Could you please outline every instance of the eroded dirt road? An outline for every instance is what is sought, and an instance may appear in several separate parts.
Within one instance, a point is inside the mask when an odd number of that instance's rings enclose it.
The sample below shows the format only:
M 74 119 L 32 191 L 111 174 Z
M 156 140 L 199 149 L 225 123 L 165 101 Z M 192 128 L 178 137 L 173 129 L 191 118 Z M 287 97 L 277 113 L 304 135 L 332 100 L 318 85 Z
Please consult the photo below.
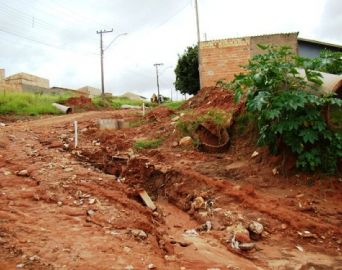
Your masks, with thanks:
M 317 186 L 313 189 L 305 185 L 297 187 L 274 180 L 271 173 L 258 172 L 259 164 L 249 160 L 241 160 L 232 149 L 230 153 L 219 155 L 210 155 L 171 146 L 173 129 L 169 118 L 157 123 L 152 122 L 142 123 L 135 127 L 108 133 L 100 132 L 96 127 L 96 120 L 102 118 L 121 118 L 131 122 L 140 119 L 134 111 L 112 111 L 108 112 L 92 112 L 54 117 L 12 124 L 0 128 L 0 269 L 204 269 L 342 269 L 341 244 L 342 226 L 341 187 L 336 184 Z M 240 223 L 245 225 L 257 219 L 266 229 L 252 252 L 233 249 L 228 228 Z M 168 136 L 163 146 L 158 150 L 132 151 L 132 143 L 136 138 L 148 137 L 153 135 Z M 145 188 L 156 203 L 158 210 L 154 212 L 143 204 L 135 192 L 140 188 Z M 78 150 L 73 149 L 73 128 L 71 123 L 78 120 L 80 133 Z M 205 205 L 191 207 L 199 196 L 205 200 Z M 208 220 L 211 228 L 201 229 Z

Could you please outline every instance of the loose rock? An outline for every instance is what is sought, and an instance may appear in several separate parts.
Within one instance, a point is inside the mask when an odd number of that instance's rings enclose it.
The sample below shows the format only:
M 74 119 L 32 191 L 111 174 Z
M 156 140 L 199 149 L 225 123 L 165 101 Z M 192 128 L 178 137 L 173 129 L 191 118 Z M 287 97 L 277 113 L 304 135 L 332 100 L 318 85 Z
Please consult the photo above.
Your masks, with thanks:
M 258 222 L 254 221 L 253 221 L 249 224 L 248 229 L 250 233 L 250 237 L 254 240 L 259 240 L 261 236 L 264 229 L 262 224 Z
M 156 266 L 155 265 L 151 263 L 151 264 L 148 265 L 148 269 L 156 269 Z
M 245 251 L 249 251 L 253 249 L 254 247 L 255 249 L 255 243 L 242 243 L 240 244 L 239 245 L 239 249 Z
M 18 172 L 17 175 L 20 176 L 25 177 L 29 176 L 28 170 L 22 170 Z
M 189 136 L 185 136 L 187 137 L 183 137 L 179 142 L 179 145 L 182 146 L 187 146 L 192 145 L 192 138 Z
M 142 230 L 136 229 L 134 229 L 130 231 L 131 235 L 132 235 L 136 238 L 143 240 L 147 238 L 148 237 L 147 233 Z

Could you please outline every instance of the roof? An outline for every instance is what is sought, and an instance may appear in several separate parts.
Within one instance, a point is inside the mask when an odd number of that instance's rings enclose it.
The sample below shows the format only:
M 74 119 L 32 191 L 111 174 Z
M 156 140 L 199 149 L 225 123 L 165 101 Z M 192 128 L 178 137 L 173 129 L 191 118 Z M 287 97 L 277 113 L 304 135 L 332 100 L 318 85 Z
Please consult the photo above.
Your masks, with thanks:
M 146 100 L 147 98 L 136 94 L 131 92 L 127 92 L 123 94 L 122 97 L 126 97 L 130 99 L 142 100 Z
M 28 73 L 20 72 L 21 73 L 17 73 L 12 75 L 5 78 L 7 80 L 8 78 L 8 80 L 20 78 L 37 78 L 45 80 L 49 80 L 48 79 L 34 75 Z
M 269 34 L 257 35 L 247 36 L 235 37 L 220 39 L 216 39 L 204 41 L 201 41 L 201 43 L 204 42 L 221 41 L 226 40 L 243 39 L 246 38 L 263 37 L 273 36 L 280 35 L 292 35 L 294 34 L 298 36 L 299 32 L 287 32 L 285 33 L 275 33 Z
M 299 42 L 303 42 L 315 44 L 329 47 L 334 47 L 340 49 L 342 49 L 342 45 L 338 44 L 336 44 L 320 41 L 310 39 L 302 38 L 298 38 L 298 39 Z

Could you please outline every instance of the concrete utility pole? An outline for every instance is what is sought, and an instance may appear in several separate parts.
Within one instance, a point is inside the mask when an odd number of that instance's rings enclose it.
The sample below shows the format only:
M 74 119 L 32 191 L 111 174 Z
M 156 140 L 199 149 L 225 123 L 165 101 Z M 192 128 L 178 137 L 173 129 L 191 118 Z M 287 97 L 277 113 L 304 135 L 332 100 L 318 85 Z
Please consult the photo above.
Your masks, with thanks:
M 198 66 L 199 73 L 200 89 L 202 88 L 201 75 L 201 61 L 200 44 L 200 32 L 199 19 L 198 4 L 197 0 L 195 0 L 195 4 L 196 18 L 197 34 L 198 50 L 198 54 L 199 68 Z
M 162 63 L 157 63 L 153 65 L 156 67 L 156 73 L 157 83 L 157 87 L 158 95 L 157 93 L 158 104 L 160 104 L 160 96 L 159 81 L 159 77 L 158 66 L 160 66 L 164 64 Z
M 100 46 L 101 64 L 101 82 L 102 96 L 104 96 L 104 72 L 103 57 L 104 53 L 103 44 L 103 34 L 109 33 L 113 32 L 113 29 L 109 30 L 102 30 L 95 32 L 98 34 L 100 34 Z

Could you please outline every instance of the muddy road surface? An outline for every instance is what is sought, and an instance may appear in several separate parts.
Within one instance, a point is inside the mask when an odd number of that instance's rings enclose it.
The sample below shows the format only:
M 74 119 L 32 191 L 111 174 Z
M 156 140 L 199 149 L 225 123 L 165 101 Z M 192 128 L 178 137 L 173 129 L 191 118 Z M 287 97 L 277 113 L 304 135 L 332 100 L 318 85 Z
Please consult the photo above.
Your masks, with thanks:
M 342 269 L 341 244 L 342 229 L 341 184 L 337 177 L 316 181 L 309 186 L 305 180 L 313 176 L 295 175 L 286 178 L 272 173 L 272 166 L 257 158 L 250 158 L 252 150 L 242 143 L 233 145 L 227 153 L 217 154 L 202 153 L 192 148 L 181 147 L 173 142 L 178 140 L 172 121 L 172 116 L 167 115 L 159 119 L 145 120 L 135 111 L 103 111 L 83 113 L 12 123 L 0 128 L 0 269 L 163 269 L 168 270 L 205 269 Z M 134 150 L 134 140 L 151 137 L 164 138 L 160 148 L 147 150 Z M 109 131 L 100 130 L 97 125 L 97 119 L 121 119 L 130 124 L 124 129 Z M 154 211 L 147 207 L 139 195 L 140 190 L 145 190 L 158 208 Z M 74 148 L 73 133 L 73 123 L 78 120 L 79 146 Z

